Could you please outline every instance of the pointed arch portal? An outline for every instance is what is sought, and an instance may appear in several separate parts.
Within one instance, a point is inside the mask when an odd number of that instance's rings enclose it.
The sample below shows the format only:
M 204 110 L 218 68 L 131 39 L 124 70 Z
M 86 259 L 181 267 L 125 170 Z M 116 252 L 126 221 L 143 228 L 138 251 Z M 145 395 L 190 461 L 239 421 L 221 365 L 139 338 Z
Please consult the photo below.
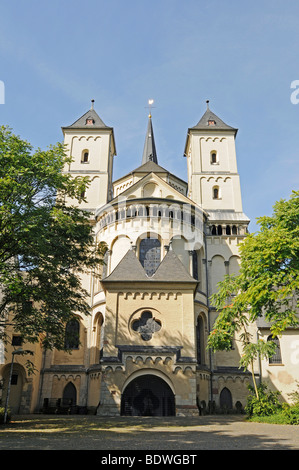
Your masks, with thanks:
M 175 416 L 175 400 L 174 393 L 166 382 L 159 377 L 151 374 L 146 374 L 136 378 L 129 383 L 122 394 L 121 407 L 121 415 L 126 416 Z

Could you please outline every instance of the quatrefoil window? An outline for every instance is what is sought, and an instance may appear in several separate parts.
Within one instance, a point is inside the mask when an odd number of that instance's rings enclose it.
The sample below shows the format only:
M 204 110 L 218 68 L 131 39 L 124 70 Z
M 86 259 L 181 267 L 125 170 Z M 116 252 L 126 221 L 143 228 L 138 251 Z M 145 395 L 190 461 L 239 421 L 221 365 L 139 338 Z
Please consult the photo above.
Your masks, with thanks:
M 155 319 L 150 311 L 146 311 L 142 312 L 141 317 L 137 320 L 133 321 L 132 326 L 133 330 L 139 333 L 140 333 L 141 337 L 144 341 L 149 341 L 152 337 L 153 334 L 161 329 L 161 323 L 157 320 Z

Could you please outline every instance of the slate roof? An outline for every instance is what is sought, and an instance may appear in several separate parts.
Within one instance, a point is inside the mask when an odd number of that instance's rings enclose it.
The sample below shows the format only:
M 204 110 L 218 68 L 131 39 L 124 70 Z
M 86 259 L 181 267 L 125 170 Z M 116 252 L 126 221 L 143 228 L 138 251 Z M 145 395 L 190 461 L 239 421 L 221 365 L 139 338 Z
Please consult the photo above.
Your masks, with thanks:
M 111 129 L 110 127 L 106 126 L 106 125 L 99 116 L 93 108 L 92 108 L 82 115 L 79 119 L 69 126 L 66 126 L 61 129 L 72 129 L 70 128 L 79 129 L 87 129 L 85 128 L 92 129 Z M 86 124 L 86 120 L 89 118 L 93 120 L 93 124 Z
M 157 162 L 151 161 L 150 160 L 144 163 L 140 166 L 133 170 L 132 173 L 141 173 L 145 172 L 148 173 L 152 172 L 157 173 L 169 173 L 169 171 L 165 169 L 156 163 Z
M 206 129 L 210 130 L 209 131 L 214 129 L 217 130 L 229 130 L 237 132 L 237 129 L 230 126 L 225 123 L 214 113 L 208 108 L 207 109 L 203 116 L 202 117 L 195 126 L 190 129 L 208 130 Z M 209 125 L 209 121 L 213 121 L 216 123 L 213 125 Z
M 226 131 L 234 132 L 235 137 L 236 136 L 238 129 L 230 126 L 225 123 L 214 113 L 209 109 L 209 101 L 207 101 L 207 109 L 206 111 L 196 125 L 188 129 L 188 131 L 186 139 L 184 152 L 184 156 L 186 156 L 188 140 L 189 140 L 190 131 L 194 130 L 209 131 L 209 132 Z M 208 121 L 214 121 L 214 125 L 210 125 Z
M 170 250 L 163 259 L 152 277 L 147 276 L 146 272 L 137 257 L 134 251 L 130 249 L 125 255 L 109 276 L 108 276 L 100 281 L 104 283 L 108 282 L 148 282 L 152 283 L 159 282 L 172 282 L 197 284 L 197 282 L 187 271 L 185 267 L 174 252 L 173 250 Z
M 154 136 L 152 123 L 151 118 L 151 116 L 149 116 L 147 130 L 144 147 L 142 160 L 142 164 L 151 161 L 158 163 L 156 149 Z
M 145 174 L 154 173 L 158 174 L 161 173 L 167 173 L 167 174 L 172 176 L 186 185 L 187 185 L 186 181 L 185 181 L 179 177 L 171 173 L 167 170 L 156 163 L 152 161 L 147 161 L 146 163 L 129 172 L 129 173 L 121 177 L 114 181 L 113 182 L 114 185 L 116 182 L 128 177 L 128 176 L 133 174 L 136 173 L 147 173 Z
M 214 210 L 206 209 L 206 211 L 208 215 L 208 219 L 210 222 L 215 221 L 239 222 L 241 221 L 244 222 L 249 223 L 250 219 L 242 212 L 237 212 L 233 210 Z
M 261 315 L 263 316 L 258 317 L 256 321 L 256 324 L 258 328 L 264 329 L 270 329 L 270 328 L 273 324 L 273 322 L 271 322 L 266 319 L 264 314 Z M 299 328 L 299 326 L 295 325 L 297 326 L 293 326 L 287 327 L 287 330 L 292 329 L 298 330 Z M 295 315 L 298 317 L 299 320 L 299 313 Z
M 181 261 L 177 256 L 173 250 L 169 250 L 168 252 L 162 261 L 154 274 L 151 279 L 154 281 L 184 282 L 189 282 L 197 284 L 197 281 L 190 275 Z
M 106 278 L 102 279 L 102 282 L 111 281 L 134 281 L 132 282 L 141 281 L 149 280 L 141 264 L 137 258 L 133 250 L 129 249 L 119 263 L 110 274 Z

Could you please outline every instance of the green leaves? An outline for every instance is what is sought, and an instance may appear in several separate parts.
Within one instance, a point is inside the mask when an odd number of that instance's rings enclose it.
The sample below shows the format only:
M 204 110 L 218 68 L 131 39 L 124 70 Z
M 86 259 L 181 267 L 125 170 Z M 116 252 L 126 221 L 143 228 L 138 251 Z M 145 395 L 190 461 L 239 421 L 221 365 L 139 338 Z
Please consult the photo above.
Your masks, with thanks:
M 273 337 L 279 335 L 288 327 L 298 325 L 299 271 L 299 192 L 293 191 L 289 200 L 281 200 L 274 204 L 273 217 L 261 217 L 258 221 L 261 227 L 260 232 L 248 235 L 240 246 L 240 252 L 241 262 L 239 276 L 227 276 L 219 284 L 217 293 L 211 297 L 211 303 L 220 312 L 208 340 L 208 346 L 215 350 L 229 349 L 229 343 L 237 332 L 242 343 L 243 353 L 240 363 L 240 367 L 248 367 L 258 354 L 268 357 L 274 353 L 276 346 L 269 343 L 265 344 L 250 337 L 248 331 L 251 324 L 262 314 L 271 325 L 271 332 Z
M 86 178 L 73 178 L 63 171 L 68 160 L 63 144 L 58 144 L 45 151 L 39 149 L 34 152 L 29 144 L 13 134 L 8 128 L 0 127 L 0 281 L 2 288 L 2 298 L 0 302 L 0 321 L 5 323 L 8 313 L 12 314 L 14 326 L 22 335 L 24 340 L 39 341 L 42 335 L 45 347 L 55 347 L 60 349 L 64 348 L 64 324 L 77 313 L 89 315 L 88 295 L 81 287 L 79 274 L 89 272 L 103 262 L 103 250 L 95 247 L 93 233 L 88 214 L 75 206 L 88 182 Z M 73 205 L 68 205 L 64 202 L 66 198 L 73 200 Z M 26 303 L 32 307 L 24 309 Z

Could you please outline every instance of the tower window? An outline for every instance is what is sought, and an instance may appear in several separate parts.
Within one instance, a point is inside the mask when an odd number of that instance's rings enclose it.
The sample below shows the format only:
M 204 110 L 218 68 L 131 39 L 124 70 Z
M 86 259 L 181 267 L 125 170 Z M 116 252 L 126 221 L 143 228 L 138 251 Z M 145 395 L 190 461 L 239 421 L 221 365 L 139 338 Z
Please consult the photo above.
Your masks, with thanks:
M 216 121 L 212 119 L 209 119 L 208 122 L 208 126 L 215 126 L 216 125 Z
M 87 150 L 83 150 L 81 158 L 81 163 L 88 163 L 89 159 L 89 151 Z
M 218 163 L 217 160 L 217 153 L 216 151 L 212 151 L 211 154 L 211 156 L 210 160 L 211 164 L 214 164 Z
M 86 120 L 86 125 L 93 125 L 94 124 L 94 120 L 90 117 L 89 116 Z
M 213 199 L 220 199 L 220 190 L 218 186 L 214 186 L 213 189 Z

